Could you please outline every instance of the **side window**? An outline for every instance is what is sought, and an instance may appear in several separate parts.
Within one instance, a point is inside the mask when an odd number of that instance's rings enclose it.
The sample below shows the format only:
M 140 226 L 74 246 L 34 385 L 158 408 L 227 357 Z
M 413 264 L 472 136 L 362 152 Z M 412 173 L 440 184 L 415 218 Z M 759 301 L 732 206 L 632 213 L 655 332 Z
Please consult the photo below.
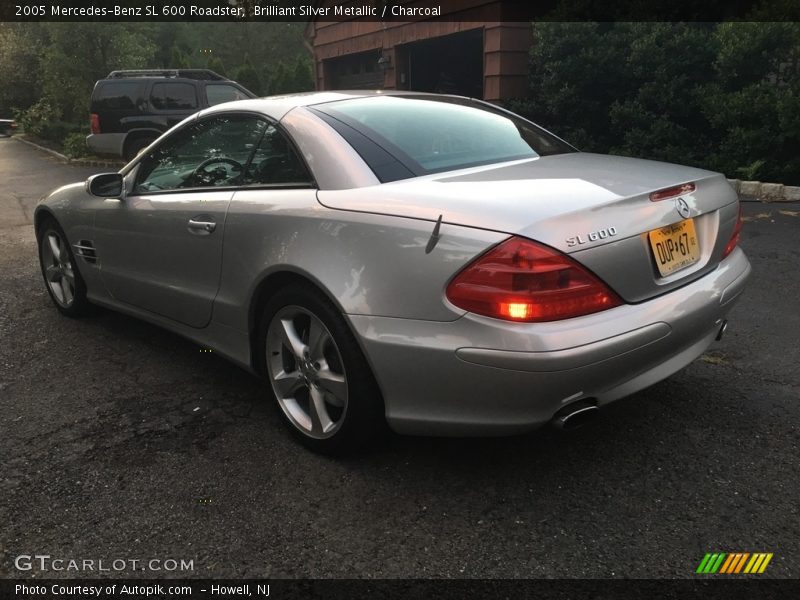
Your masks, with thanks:
M 242 185 L 244 171 L 256 147 L 268 126 L 265 121 L 251 115 L 222 115 L 195 123 L 170 136 L 155 150 L 141 160 L 134 186 L 134 194 L 186 188 L 207 188 Z
M 195 88 L 193 85 L 185 83 L 155 83 L 152 88 L 150 99 L 151 106 L 155 109 L 160 110 L 187 110 L 196 109 L 198 106 Z
M 243 181 L 244 185 L 275 184 L 312 184 L 312 178 L 292 146 L 280 131 L 270 124 L 266 130 Z
M 94 101 L 94 108 L 97 110 L 127 110 L 135 108 L 137 98 L 139 97 L 141 85 L 139 83 L 115 82 L 113 83 L 105 83 L 100 86 L 96 93 Z
M 205 89 L 206 91 L 206 97 L 208 106 L 212 106 L 221 103 L 245 99 L 249 98 L 240 90 L 233 86 L 225 84 L 207 84 Z

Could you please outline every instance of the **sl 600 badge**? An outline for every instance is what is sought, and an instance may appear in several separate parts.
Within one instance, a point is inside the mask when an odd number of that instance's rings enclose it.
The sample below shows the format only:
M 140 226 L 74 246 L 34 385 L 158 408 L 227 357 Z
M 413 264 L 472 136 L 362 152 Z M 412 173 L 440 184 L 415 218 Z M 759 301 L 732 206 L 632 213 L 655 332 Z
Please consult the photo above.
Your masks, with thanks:
M 615 227 L 609 227 L 607 228 L 601 229 L 589 233 L 584 236 L 580 235 L 573 237 L 567 238 L 566 241 L 568 247 L 572 247 L 616 236 L 618 232 Z

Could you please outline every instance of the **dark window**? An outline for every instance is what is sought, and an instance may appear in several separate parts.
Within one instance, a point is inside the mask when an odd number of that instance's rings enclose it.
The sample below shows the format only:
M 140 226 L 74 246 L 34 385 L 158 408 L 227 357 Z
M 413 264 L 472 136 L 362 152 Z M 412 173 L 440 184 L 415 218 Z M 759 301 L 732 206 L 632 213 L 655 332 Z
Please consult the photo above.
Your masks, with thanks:
M 156 191 L 186 188 L 203 188 L 242 185 L 243 174 L 268 124 L 257 117 L 246 115 L 223 115 L 195 123 L 171 135 L 154 151 L 141 160 L 133 193 L 140 194 Z
M 279 185 L 283 184 L 290 185 L 296 184 L 305 185 L 311 185 L 312 179 L 305 166 L 300 159 L 292 146 L 280 131 L 270 125 L 266 130 L 244 179 L 244 185 Z
M 249 97 L 239 89 L 233 86 L 225 84 L 210 84 L 206 86 L 206 95 L 208 106 L 212 106 L 221 103 L 245 99 Z
M 150 101 L 153 108 L 159 110 L 189 110 L 198 108 L 195 88 L 193 85 L 184 83 L 155 83 L 152 88 Z
M 313 108 L 336 120 L 329 122 L 347 139 L 353 135 L 346 132 L 348 128 L 361 134 L 383 150 L 414 174 L 418 175 L 574 151 L 572 147 L 524 119 L 489 106 L 466 99 L 452 98 L 437 98 L 410 96 L 377 96 L 327 103 Z M 362 156 L 375 171 L 375 167 L 362 153 Z
M 140 92 L 141 84 L 136 82 L 130 83 L 119 82 L 117 83 L 106 83 L 98 87 L 94 102 L 95 109 L 100 110 L 123 110 L 134 109 Z

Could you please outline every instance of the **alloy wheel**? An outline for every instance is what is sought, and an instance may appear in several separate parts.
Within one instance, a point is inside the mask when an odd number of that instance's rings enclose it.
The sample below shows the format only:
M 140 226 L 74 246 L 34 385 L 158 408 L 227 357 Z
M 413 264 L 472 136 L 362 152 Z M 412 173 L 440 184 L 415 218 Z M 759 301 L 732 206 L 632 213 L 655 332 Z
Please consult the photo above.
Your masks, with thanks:
M 272 388 L 280 406 L 294 427 L 307 436 L 317 439 L 324 439 L 333 436 L 341 427 L 346 417 L 348 405 L 348 384 L 340 351 L 331 333 L 322 321 L 310 311 L 300 306 L 285 306 L 275 313 L 268 327 L 266 339 L 266 352 L 268 373 Z
M 66 242 L 59 233 L 53 230 L 48 230 L 42 242 L 42 260 L 45 278 L 55 300 L 64 308 L 69 308 L 75 300 L 76 288 L 75 275 Z

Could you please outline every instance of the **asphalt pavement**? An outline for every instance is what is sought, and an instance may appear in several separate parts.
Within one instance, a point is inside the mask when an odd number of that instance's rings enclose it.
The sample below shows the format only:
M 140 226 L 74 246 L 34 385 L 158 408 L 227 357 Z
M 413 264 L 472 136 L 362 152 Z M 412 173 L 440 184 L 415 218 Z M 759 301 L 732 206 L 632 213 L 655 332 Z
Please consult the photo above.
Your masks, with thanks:
M 148 577 L 334 577 L 387 578 L 691 577 L 706 552 L 772 552 L 775 557 L 762 577 L 800 577 L 800 401 L 800 205 L 747 203 L 741 244 L 755 267 L 750 287 L 731 314 L 727 336 L 684 371 L 603 411 L 594 425 L 566 434 L 547 429 L 529 435 L 498 439 L 430 439 L 393 436 L 371 453 L 340 460 L 311 455 L 292 440 L 259 380 L 182 338 L 110 310 L 80 321 L 62 317 L 50 303 L 39 272 L 31 216 L 37 198 L 58 185 L 84 179 L 97 169 L 75 168 L 13 139 L 0 139 L 0 524 L 0 577 L 80 577 L 107 573 L 21 569 L 17 556 L 40 555 L 69 559 L 160 561 L 161 571 L 123 569 L 112 574 Z M 164 570 L 169 559 L 193 563 L 190 571 Z

